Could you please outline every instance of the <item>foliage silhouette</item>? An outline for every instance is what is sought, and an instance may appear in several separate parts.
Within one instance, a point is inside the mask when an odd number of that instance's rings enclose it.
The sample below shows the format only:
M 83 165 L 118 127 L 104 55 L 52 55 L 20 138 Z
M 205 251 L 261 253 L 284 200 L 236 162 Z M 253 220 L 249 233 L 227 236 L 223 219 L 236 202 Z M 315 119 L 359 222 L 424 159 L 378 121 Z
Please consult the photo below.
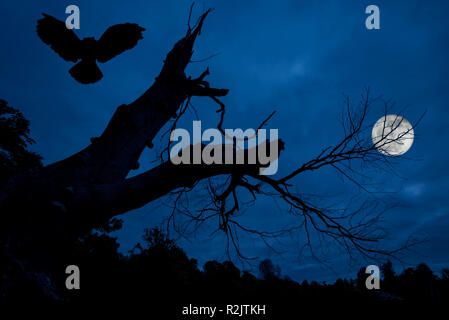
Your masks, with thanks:
M 117 252 L 118 246 L 116 240 L 104 234 L 92 233 L 77 243 L 69 260 L 81 262 L 83 273 L 83 289 L 78 291 L 68 292 L 68 301 L 83 305 L 93 302 L 105 304 L 116 303 L 125 305 L 139 302 L 151 305 L 153 312 L 170 313 L 173 317 L 181 315 L 182 307 L 190 304 L 207 305 L 244 304 L 266 304 L 270 315 L 283 316 L 297 314 L 307 309 L 312 310 L 323 305 L 340 306 L 351 304 L 359 306 L 385 309 L 403 307 L 418 302 L 422 304 L 441 304 L 448 297 L 449 281 L 444 275 L 436 277 L 426 264 L 420 264 L 414 268 L 409 268 L 397 275 L 392 271 L 387 279 L 383 276 L 380 290 L 367 290 L 364 284 L 367 274 L 359 275 L 358 279 L 338 279 L 332 284 L 321 283 L 316 281 L 299 283 L 281 276 L 280 269 L 267 259 L 260 262 L 261 277 L 259 279 L 248 271 L 241 272 L 231 261 L 208 261 L 200 270 L 196 260 L 188 258 L 184 251 L 157 229 L 146 230 L 143 237 L 144 241 L 128 255 L 124 256 Z M 382 266 L 382 270 L 393 270 L 392 262 L 388 262 Z M 61 286 L 64 279 L 60 278 Z M 390 281 L 387 287 L 385 281 Z
M 38 168 L 42 166 L 41 157 L 37 154 L 28 150 L 28 147 L 35 142 L 30 136 L 29 122 L 20 111 L 8 105 L 6 101 L 0 99 L 0 183 L 4 182 L 9 177 L 24 171 Z
M 279 279 L 280 275 L 280 267 L 273 264 L 271 260 L 268 259 L 262 260 L 259 265 L 259 272 L 260 272 L 263 279 L 268 280 L 272 280 Z

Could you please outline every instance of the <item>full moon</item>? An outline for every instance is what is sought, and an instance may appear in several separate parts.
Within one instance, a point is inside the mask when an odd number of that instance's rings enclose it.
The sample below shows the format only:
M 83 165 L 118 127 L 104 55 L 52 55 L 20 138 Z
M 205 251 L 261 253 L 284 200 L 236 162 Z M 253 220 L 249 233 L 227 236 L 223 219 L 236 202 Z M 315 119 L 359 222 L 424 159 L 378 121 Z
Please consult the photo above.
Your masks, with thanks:
M 401 116 L 392 114 L 390 114 L 379 119 L 375 124 L 372 130 L 372 140 L 378 151 L 387 156 L 398 156 L 407 152 L 413 144 L 414 136 L 413 128 L 409 121 Z

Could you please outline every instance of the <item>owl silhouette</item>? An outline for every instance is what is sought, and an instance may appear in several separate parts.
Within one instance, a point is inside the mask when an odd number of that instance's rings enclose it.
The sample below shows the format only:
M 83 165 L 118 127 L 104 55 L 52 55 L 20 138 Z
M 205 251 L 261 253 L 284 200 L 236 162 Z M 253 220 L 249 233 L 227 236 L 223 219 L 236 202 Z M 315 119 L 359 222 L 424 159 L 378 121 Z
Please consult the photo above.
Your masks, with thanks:
M 101 79 L 103 75 L 97 64 L 97 61 L 102 63 L 106 62 L 125 51 L 133 48 L 141 38 L 143 39 L 142 32 L 146 30 L 135 23 L 127 23 L 114 25 L 108 28 L 98 40 L 93 37 L 87 37 L 80 40 L 73 30 L 67 28 L 65 23 L 49 15 L 43 13 L 44 17 L 37 21 L 37 34 L 44 43 L 48 45 L 62 58 L 67 61 L 78 62 L 69 71 L 72 77 L 79 82 L 84 84 L 95 83 Z

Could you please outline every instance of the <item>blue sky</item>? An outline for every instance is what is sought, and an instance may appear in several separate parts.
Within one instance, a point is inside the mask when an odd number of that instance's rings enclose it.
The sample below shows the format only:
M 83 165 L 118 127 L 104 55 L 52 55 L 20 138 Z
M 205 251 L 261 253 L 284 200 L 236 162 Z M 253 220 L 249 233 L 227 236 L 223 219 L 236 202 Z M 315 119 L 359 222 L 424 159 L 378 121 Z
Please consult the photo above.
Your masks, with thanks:
M 415 142 L 405 158 L 395 159 L 396 176 L 385 173 L 376 173 L 376 181 L 384 189 L 396 193 L 381 199 L 396 205 L 385 217 L 384 226 L 391 230 L 387 245 L 399 243 L 411 234 L 423 236 L 428 240 L 410 252 L 406 260 L 412 264 L 425 261 L 436 271 L 449 266 L 449 203 L 448 142 L 449 98 L 448 62 L 449 42 L 448 1 L 290 1 L 203 1 L 196 6 L 193 16 L 198 16 L 204 8 L 214 7 L 195 46 L 194 60 L 218 53 L 213 59 L 190 65 L 187 72 L 193 76 L 199 75 L 208 65 L 211 71 L 210 81 L 213 86 L 230 89 L 229 95 L 223 99 L 228 109 L 225 128 L 255 128 L 274 108 L 278 112 L 268 125 L 272 128 L 279 128 L 279 135 L 286 143 L 286 149 L 278 165 L 281 174 L 316 155 L 322 148 L 337 142 L 342 133 L 338 119 L 342 111 L 343 93 L 357 101 L 368 85 L 374 95 L 395 101 L 397 112 L 407 105 L 404 115 L 413 125 L 423 111 L 428 110 L 417 130 Z M 32 135 L 37 142 L 33 147 L 49 163 L 66 157 L 86 146 L 90 137 L 100 135 L 118 104 L 131 102 L 150 86 L 161 69 L 164 57 L 176 41 L 184 35 L 190 3 L 184 1 L 23 1 L 1 1 L 0 37 L 3 44 L 0 53 L 0 97 L 21 110 L 31 122 Z M 100 66 L 105 77 L 99 82 L 88 86 L 76 83 L 68 74 L 71 64 L 64 61 L 39 40 L 35 31 L 36 22 L 42 11 L 65 20 L 65 7 L 71 4 L 79 5 L 81 13 L 81 29 L 76 32 L 80 37 L 99 36 L 111 25 L 126 22 L 135 22 L 146 28 L 143 39 L 135 48 Z M 268 257 L 281 266 L 282 272 L 297 280 L 310 279 L 333 281 L 337 276 L 354 276 L 360 265 L 350 263 L 329 244 L 326 261 L 332 269 L 316 262 L 305 252 L 298 252 L 302 235 L 281 240 L 282 255 L 275 254 L 253 238 L 242 236 L 241 247 L 250 256 Z M 118 234 L 122 250 L 127 251 L 141 238 L 143 229 L 158 225 L 166 218 L 167 210 L 163 199 L 123 216 L 124 226 Z M 324 170 L 298 178 L 295 182 L 301 191 L 329 197 L 335 201 L 348 201 L 347 193 L 361 193 L 347 182 L 342 182 L 332 170 Z M 271 199 L 262 198 L 252 207 L 247 209 L 241 220 L 261 227 L 284 226 L 294 222 Z M 197 258 L 201 264 L 208 260 L 225 258 L 222 236 L 210 239 L 207 228 L 188 240 L 179 239 L 179 243 L 191 257 Z M 197 98 L 193 101 L 205 128 L 216 125 L 216 105 L 210 100 Z M 368 31 L 365 27 L 365 7 L 371 4 L 379 5 L 381 15 L 381 29 Z M 141 170 L 151 168 L 154 151 L 146 150 L 141 161 Z M 375 105 L 371 111 L 368 121 L 374 124 L 382 115 L 382 105 Z M 190 128 L 193 115 L 188 115 L 179 125 Z

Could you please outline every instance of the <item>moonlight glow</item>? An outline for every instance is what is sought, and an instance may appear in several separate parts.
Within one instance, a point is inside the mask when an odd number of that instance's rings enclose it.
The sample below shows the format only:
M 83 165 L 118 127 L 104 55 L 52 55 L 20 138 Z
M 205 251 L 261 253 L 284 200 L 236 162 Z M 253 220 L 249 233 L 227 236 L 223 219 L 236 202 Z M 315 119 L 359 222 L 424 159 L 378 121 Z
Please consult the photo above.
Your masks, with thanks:
M 414 136 L 414 132 L 411 123 L 400 115 L 388 115 L 379 119 L 375 124 L 372 130 L 372 139 L 373 143 L 381 153 L 390 156 L 398 156 L 407 152 L 413 144 Z

